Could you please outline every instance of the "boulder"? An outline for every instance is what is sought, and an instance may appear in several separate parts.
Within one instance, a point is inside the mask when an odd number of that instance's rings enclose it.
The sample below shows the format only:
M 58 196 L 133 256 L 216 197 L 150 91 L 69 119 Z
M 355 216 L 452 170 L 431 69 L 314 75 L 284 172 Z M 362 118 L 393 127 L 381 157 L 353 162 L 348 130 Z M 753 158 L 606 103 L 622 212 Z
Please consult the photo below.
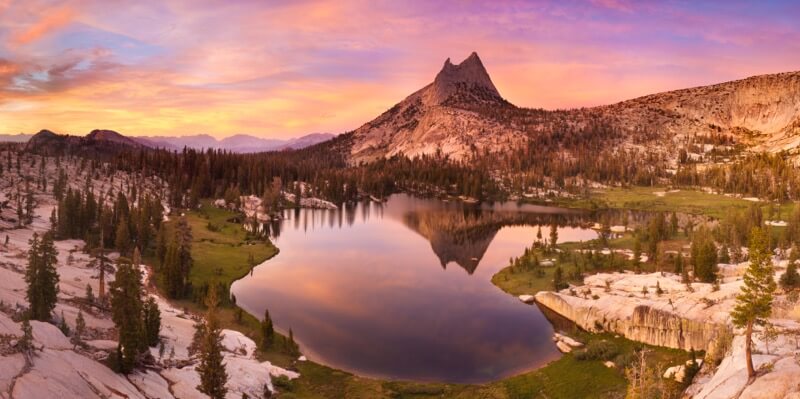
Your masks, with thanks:
M 573 348 L 567 344 L 561 341 L 557 341 L 556 344 L 557 348 L 562 352 L 565 353 L 569 353 L 571 352 Z

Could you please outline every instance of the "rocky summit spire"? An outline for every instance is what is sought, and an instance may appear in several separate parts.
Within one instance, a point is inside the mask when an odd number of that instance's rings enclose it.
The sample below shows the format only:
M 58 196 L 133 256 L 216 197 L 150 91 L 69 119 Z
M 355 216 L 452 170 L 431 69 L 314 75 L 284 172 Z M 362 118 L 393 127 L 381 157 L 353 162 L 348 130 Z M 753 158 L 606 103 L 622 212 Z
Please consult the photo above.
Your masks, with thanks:
M 450 58 L 446 60 L 442 69 L 437 75 L 426 97 L 427 102 L 432 105 L 440 105 L 450 101 L 464 100 L 470 98 L 476 98 L 486 100 L 503 100 L 491 80 L 491 79 L 477 53 L 474 52 L 460 64 L 455 65 L 451 63 Z

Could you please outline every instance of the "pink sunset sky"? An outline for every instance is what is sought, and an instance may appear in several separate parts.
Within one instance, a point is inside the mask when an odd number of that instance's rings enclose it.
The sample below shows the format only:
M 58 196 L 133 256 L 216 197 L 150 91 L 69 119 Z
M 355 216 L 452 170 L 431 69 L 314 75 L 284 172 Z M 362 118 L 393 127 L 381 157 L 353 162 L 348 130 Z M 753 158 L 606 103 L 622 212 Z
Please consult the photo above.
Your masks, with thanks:
M 314 132 L 339 133 L 357 128 L 431 81 L 448 56 L 457 63 L 475 50 L 480 55 L 502 96 L 521 107 L 566 108 L 605 104 L 655 92 L 726 81 L 754 75 L 800 69 L 800 3 L 789 1 L 738 2 L 734 1 L 638 1 L 610 0 L 578 1 L 273 1 L 193 0 L 135 1 L 79 0 L 72 1 L 0 0 L 0 133 L 33 133 L 44 128 L 63 133 L 84 134 L 95 128 L 113 129 L 128 135 L 181 135 L 206 133 L 219 137 L 240 133 L 283 138 Z

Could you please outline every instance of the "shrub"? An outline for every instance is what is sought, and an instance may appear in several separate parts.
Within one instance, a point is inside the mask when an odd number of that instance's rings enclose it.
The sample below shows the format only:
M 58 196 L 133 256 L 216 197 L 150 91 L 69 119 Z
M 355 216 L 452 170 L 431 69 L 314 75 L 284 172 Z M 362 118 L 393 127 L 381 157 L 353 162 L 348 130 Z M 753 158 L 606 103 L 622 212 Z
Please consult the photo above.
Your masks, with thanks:
M 623 370 L 629 367 L 637 358 L 635 352 L 626 352 L 617 355 L 613 361 L 619 370 Z
M 619 354 L 619 348 L 614 343 L 603 340 L 598 341 L 596 340 L 589 342 L 586 346 L 586 348 L 575 352 L 575 358 L 578 360 L 603 360 L 603 361 L 612 359 Z
M 282 376 L 274 377 L 272 380 L 273 385 L 281 391 L 284 392 L 291 392 L 294 388 L 294 382 L 285 375 L 280 375 Z

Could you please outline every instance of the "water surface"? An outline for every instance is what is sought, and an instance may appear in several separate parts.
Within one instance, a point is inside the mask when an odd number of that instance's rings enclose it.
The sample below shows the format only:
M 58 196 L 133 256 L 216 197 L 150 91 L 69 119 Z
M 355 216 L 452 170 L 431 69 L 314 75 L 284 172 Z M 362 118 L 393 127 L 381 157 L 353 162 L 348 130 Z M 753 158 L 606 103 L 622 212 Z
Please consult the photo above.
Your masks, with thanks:
M 490 381 L 536 368 L 560 356 L 551 339 L 553 327 L 535 306 L 526 305 L 492 285 L 490 277 L 507 264 L 510 257 L 520 255 L 536 238 L 538 226 L 542 224 L 542 236 L 548 237 L 551 222 L 559 224 L 559 242 L 594 239 L 595 232 L 578 226 L 584 215 L 574 211 L 527 205 L 505 204 L 473 206 L 395 195 L 385 203 L 365 203 L 342 210 L 291 210 L 285 212 L 285 219 L 272 227 L 280 254 L 256 268 L 252 275 L 234 283 L 232 290 L 242 308 L 259 316 L 267 307 L 279 331 L 292 330 L 304 354 L 315 361 L 361 375 L 406 380 L 474 383 Z

